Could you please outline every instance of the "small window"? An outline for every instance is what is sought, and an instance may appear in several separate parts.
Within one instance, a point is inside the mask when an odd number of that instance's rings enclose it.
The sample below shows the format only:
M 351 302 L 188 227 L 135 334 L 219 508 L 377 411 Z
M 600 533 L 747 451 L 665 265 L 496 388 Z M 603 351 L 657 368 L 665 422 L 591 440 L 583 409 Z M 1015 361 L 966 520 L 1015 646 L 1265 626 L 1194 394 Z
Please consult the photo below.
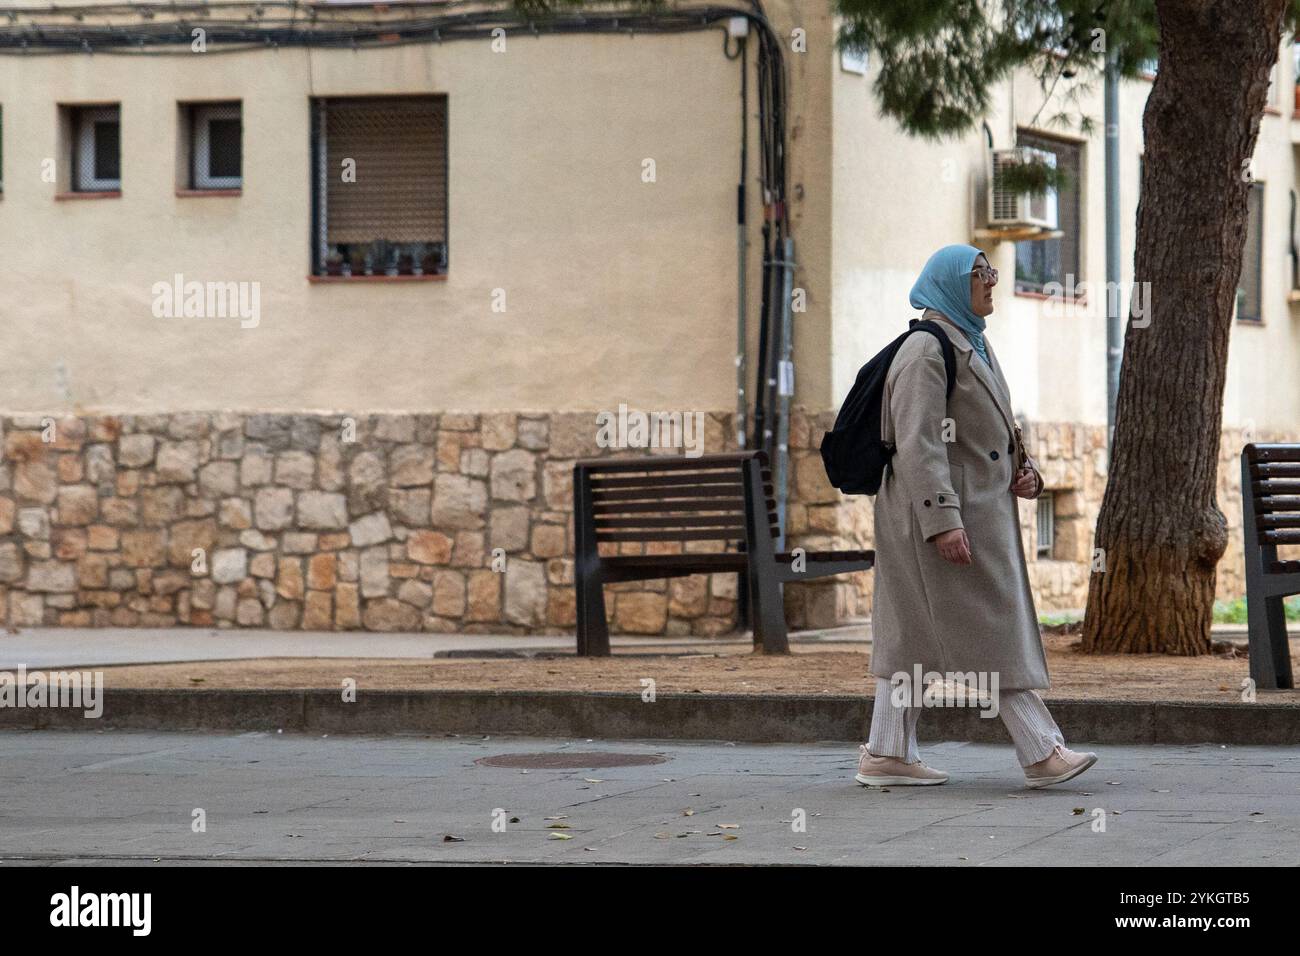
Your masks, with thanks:
M 216 189 L 238 189 L 242 187 L 242 130 L 241 107 L 239 103 L 220 104 L 193 104 L 188 109 L 190 124 L 190 188 L 195 190 Z
M 1262 265 L 1264 184 L 1253 182 L 1248 193 L 1247 226 L 1246 242 L 1243 251 L 1241 271 L 1236 297 L 1237 317 L 1240 322 L 1262 322 Z
M 1015 286 L 1017 291 L 1043 293 L 1048 285 L 1058 285 L 1071 299 L 1076 293 L 1081 277 L 1081 210 L 1080 206 L 1082 159 L 1082 147 L 1078 144 L 1061 141 L 1021 131 L 1016 145 L 1045 151 L 1055 157 L 1054 167 L 1064 174 L 1065 181 L 1060 187 L 1048 190 L 1048 208 L 1054 210 L 1061 238 L 1015 242 Z
M 1037 500 L 1037 557 L 1042 558 L 1052 558 L 1055 538 L 1055 502 L 1054 495 L 1049 492 L 1043 492 Z
M 120 130 L 120 107 L 115 105 L 103 107 L 79 107 L 72 110 L 73 144 L 72 170 L 74 191 L 87 192 L 120 191 L 121 185 Z
M 448 265 L 447 208 L 447 98 L 443 95 L 315 99 L 312 121 L 313 199 L 312 271 L 314 275 L 344 277 L 442 275 Z

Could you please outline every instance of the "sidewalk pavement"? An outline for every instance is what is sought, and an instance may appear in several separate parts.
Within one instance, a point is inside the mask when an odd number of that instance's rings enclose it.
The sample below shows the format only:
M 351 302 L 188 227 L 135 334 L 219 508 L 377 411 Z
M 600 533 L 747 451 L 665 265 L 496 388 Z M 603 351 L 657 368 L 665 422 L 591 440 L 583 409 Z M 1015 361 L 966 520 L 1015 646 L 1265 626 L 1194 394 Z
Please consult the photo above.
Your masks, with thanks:
M 306 737 L 286 733 L 196 734 L 79 731 L 66 733 L 0 732 L 0 782 L 5 794 L 2 859 L 6 865 L 297 862 L 348 864 L 412 863 L 941 865 L 960 866 L 1055 865 L 1088 866 L 1293 866 L 1300 837 L 1300 749 L 1285 747 L 1087 745 L 1100 759 L 1095 768 L 1058 787 L 1027 791 L 1010 745 L 948 743 L 921 747 L 923 760 L 953 775 L 942 787 L 870 789 L 854 784 L 856 747 L 840 745 L 729 745 L 724 743 L 563 739 Z M 662 761 L 640 766 L 600 766 L 574 752 L 627 755 Z M 477 761 L 512 754 L 530 757 L 531 768 L 487 766 Z M 195 809 L 203 810 L 206 832 L 194 832 Z M 568 768 L 546 767 L 568 756 Z
M 545 652 L 575 652 L 575 638 L 571 635 L 543 636 L 354 632 L 317 632 L 241 629 L 41 628 L 0 636 L 0 669 L 108 666 L 112 665 L 277 658 L 310 658 L 429 659 L 439 656 L 482 656 L 535 654 Z M 617 650 L 667 647 L 684 651 L 723 645 L 752 645 L 747 634 L 715 639 L 675 639 L 615 636 L 610 643 Z
M 310 658 L 427 659 L 444 656 L 483 657 L 575 652 L 575 638 L 571 635 L 539 636 L 454 634 L 284 631 L 267 629 L 135 628 L 23 628 L 16 633 L 0 632 L 0 670 L 35 669 L 280 658 Z M 681 638 L 612 636 L 611 645 L 616 652 L 702 653 L 728 646 L 751 646 L 748 633 L 711 638 Z M 869 622 L 843 627 L 790 633 L 791 643 L 871 644 Z M 1245 625 L 1219 625 L 1213 629 L 1214 638 L 1246 645 Z M 1289 631 L 1291 636 L 1300 636 L 1299 625 Z
M 170 661 L 180 670 L 208 660 L 207 668 L 252 668 L 253 672 L 218 681 L 186 672 L 168 682 L 126 677 L 112 669 L 101 698 L 74 706 L 20 703 L 0 707 L 0 728 L 84 730 L 88 715 L 104 730 L 167 731 L 276 731 L 351 735 L 490 733 L 627 739 L 726 740 L 774 743 L 865 740 L 873 701 L 866 693 L 866 653 L 846 652 L 843 630 L 802 634 L 793 640 L 802 652 L 790 658 L 754 658 L 745 635 L 716 639 L 616 638 L 616 658 L 575 660 L 557 670 L 547 661 L 450 661 L 435 667 L 528 668 L 527 681 L 511 683 L 485 672 L 467 686 L 419 686 L 433 675 L 384 678 L 382 668 L 430 670 L 432 658 L 510 656 L 573 651 L 570 637 L 263 632 L 258 630 L 31 630 L 0 638 L 0 671 L 69 671 L 138 663 L 144 667 Z M 1067 739 L 1123 744 L 1300 745 L 1300 700 L 1293 691 L 1265 692 L 1247 703 L 1235 692 L 1246 662 L 1222 662 L 1201 658 L 1199 693 L 1180 697 L 1158 692 L 1174 675 L 1135 677 L 1117 689 L 1098 682 L 1105 669 L 1090 668 L 1061 684 L 1048 702 Z M 992 743 L 1006 739 L 1000 723 L 972 707 L 935 707 L 924 722 L 922 738 Z M 645 703 L 645 672 L 693 666 L 700 660 L 714 680 L 683 681 L 669 674 Z M 256 670 L 295 656 L 317 676 L 274 681 Z M 1081 666 L 1067 650 L 1074 637 L 1057 634 L 1049 640 L 1066 672 Z M 835 671 L 798 685 L 798 665 L 824 666 L 830 660 Z M 328 669 L 331 660 L 362 657 L 346 664 L 354 695 L 339 691 L 349 685 Z M 749 681 L 734 676 L 750 663 L 778 673 Z M 866 652 L 866 627 L 851 638 Z M 841 667 L 857 676 L 844 685 Z

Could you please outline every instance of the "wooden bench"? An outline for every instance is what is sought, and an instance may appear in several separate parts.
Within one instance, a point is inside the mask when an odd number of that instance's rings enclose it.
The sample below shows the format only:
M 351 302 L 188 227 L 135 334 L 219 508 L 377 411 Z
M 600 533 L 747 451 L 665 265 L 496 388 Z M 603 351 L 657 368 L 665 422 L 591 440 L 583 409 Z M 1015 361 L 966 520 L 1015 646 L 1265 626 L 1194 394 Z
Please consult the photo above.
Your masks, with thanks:
M 1300 560 L 1278 560 L 1277 545 L 1300 544 L 1300 444 L 1246 444 L 1241 454 L 1243 523 L 1249 641 L 1249 671 L 1257 689 L 1294 689 L 1283 601 L 1286 596 L 1300 593 Z
M 779 536 L 770 472 L 764 452 L 746 452 L 686 458 L 672 457 L 612 458 L 577 461 L 574 468 L 575 576 L 578 654 L 608 656 L 610 651 L 603 587 L 607 583 L 728 572 L 746 573 L 755 636 L 767 653 L 788 653 L 780 583 L 870 569 L 874 563 L 874 551 L 774 552 L 774 539 Z M 601 555 L 599 544 L 668 543 L 671 553 Z

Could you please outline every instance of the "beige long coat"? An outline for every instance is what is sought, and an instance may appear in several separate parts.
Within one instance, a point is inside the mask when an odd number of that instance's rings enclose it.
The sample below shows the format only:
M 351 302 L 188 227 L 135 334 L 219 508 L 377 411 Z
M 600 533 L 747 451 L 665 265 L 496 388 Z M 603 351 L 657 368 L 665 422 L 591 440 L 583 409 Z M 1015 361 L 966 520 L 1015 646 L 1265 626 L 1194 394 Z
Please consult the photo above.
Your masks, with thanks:
M 999 689 L 1042 689 L 1050 686 L 1020 533 L 1017 500 L 1010 488 L 1015 467 L 1013 417 L 1008 387 L 992 348 L 985 343 L 993 367 L 984 362 L 961 330 L 931 309 L 923 317 L 937 320 L 954 345 L 957 362 L 956 384 L 945 406 L 946 379 L 940 343 L 925 331 L 909 335 L 893 360 L 886 381 L 882 409 L 882 437 L 898 447 L 874 504 L 876 564 L 873 616 L 872 674 L 886 678 L 901 671 L 912 677 L 916 663 L 925 672 L 998 672 Z M 965 527 L 973 562 L 962 566 L 944 561 L 932 539 L 944 531 Z

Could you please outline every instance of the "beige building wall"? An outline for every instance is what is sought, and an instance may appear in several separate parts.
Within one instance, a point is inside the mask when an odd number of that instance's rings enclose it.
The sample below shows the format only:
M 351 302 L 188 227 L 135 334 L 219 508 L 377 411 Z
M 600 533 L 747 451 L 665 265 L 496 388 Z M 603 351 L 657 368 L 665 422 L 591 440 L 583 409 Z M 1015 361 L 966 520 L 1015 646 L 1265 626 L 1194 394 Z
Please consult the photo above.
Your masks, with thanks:
M 4 197 L 0 202 L 0 257 L 6 264 L 7 319 L 0 327 L 0 348 L 11 359 L 0 386 L 0 406 L 14 411 L 154 411 L 186 409 L 577 409 L 616 407 L 621 400 L 657 410 L 734 408 L 736 281 L 735 191 L 739 148 L 739 68 L 724 58 L 714 32 L 670 35 L 509 37 L 505 54 L 471 41 L 358 52 L 290 49 L 224 55 L 0 57 L 5 153 Z M 309 284 L 310 210 L 309 101 L 312 96 L 438 92 L 449 97 L 449 273 L 445 282 Z M 239 197 L 176 197 L 177 101 L 239 98 L 244 106 L 244 187 Z M 42 161 L 67 162 L 58 141 L 58 104 L 122 103 L 122 198 L 57 201 L 55 184 L 41 181 Z M 259 282 L 262 314 L 258 328 L 240 329 L 236 320 L 154 318 L 150 288 L 178 273 L 200 281 Z M 799 332 L 803 354 L 818 354 L 814 321 Z M 808 255 L 813 276 L 826 260 L 813 243 Z M 799 159 L 803 176 L 821 179 L 815 161 Z M 799 97 L 816 98 L 817 85 L 799 78 Z M 641 182 L 646 159 L 655 161 L 657 181 Z M 491 309 L 497 289 L 504 291 L 507 312 Z

